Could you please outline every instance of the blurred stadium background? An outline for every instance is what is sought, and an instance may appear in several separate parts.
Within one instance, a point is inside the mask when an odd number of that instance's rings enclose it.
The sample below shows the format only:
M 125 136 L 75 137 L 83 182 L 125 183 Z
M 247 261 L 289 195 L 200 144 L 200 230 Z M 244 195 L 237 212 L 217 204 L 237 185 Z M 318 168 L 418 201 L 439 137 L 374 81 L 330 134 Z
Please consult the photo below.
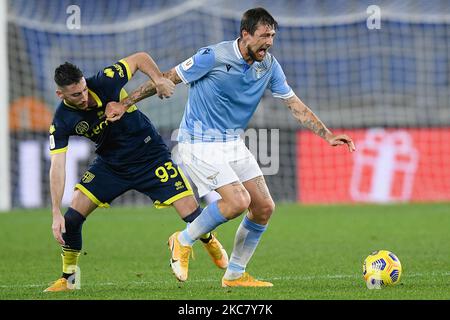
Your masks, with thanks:
M 191 56 L 199 47 L 238 37 L 241 14 L 251 7 L 262 6 L 269 10 L 279 22 L 279 28 L 272 52 L 283 66 L 289 83 L 297 94 L 334 132 L 346 132 L 354 137 L 358 151 L 352 155 L 345 150 L 334 149 L 299 126 L 284 106 L 267 92 L 249 127 L 257 129 L 279 129 L 278 137 L 273 130 L 269 145 L 269 155 L 257 156 L 263 167 L 270 165 L 278 167 L 278 173 L 266 177 L 275 200 L 301 203 L 404 202 L 429 202 L 450 200 L 450 27 L 450 2 L 446 0 L 387 1 L 325 0 L 320 1 L 164 0 L 3 0 L 0 9 L 1 52 L 8 57 L 1 67 L 0 89 L 4 94 L 1 106 L 9 115 L 0 121 L 0 160 L 1 192 L 0 209 L 49 207 L 50 203 L 48 176 L 49 162 L 47 135 L 53 112 L 58 103 L 52 78 L 55 67 L 67 60 L 77 64 L 87 76 L 138 50 L 149 52 L 163 71 L 167 70 Z M 161 101 L 154 96 L 137 104 L 154 122 L 169 145 L 174 146 L 171 136 L 179 124 L 187 97 L 187 88 L 180 84 L 171 100 Z M 87 140 L 72 138 L 70 143 L 64 205 L 69 203 L 72 189 L 93 156 L 93 145 Z M 148 204 L 148 199 L 131 191 L 113 203 L 119 205 Z M 71 4 L 80 7 L 81 29 L 69 29 L 66 22 L 73 12 L 67 10 Z M 139 74 L 126 87 L 129 92 L 147 79 Z M 376 8 L 380 9 L 380 25 L 376 23 Z

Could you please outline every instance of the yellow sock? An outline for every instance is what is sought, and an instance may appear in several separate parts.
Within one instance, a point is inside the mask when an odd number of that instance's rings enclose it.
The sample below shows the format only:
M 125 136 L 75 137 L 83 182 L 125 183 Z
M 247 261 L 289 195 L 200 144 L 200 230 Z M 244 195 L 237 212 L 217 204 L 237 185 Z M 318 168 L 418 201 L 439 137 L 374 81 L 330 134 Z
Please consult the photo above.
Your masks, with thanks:
M 72 274 L 76 272 L 77 267 L 78 263 L 78 259 L 80 255 L 80 250 L 78 250 L 68 249 L 63 247 L 62 250 L 62 255 L 61 253 L 63 268 L 63 273 L 70 274 Z
M 207 233 L 206 233 L 200 236 L 200 239 L 203 240 L 209 240 L 209 239 L 211 235 L 211 233 L 209 232 Z

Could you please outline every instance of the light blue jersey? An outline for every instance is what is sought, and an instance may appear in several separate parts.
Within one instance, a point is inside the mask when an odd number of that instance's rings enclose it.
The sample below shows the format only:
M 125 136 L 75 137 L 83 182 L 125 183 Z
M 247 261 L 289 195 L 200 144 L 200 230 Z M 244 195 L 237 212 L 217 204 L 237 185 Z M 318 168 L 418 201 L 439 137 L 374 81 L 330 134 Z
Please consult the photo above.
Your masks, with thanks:
M 176 67 L 176 71 L 184 83 L 189 84 L 189 96 L 180 126 L 178 141 L 194 141 L 212 142 L 236 140 L 245 130 L 261 99 L 266 88 L 270 89 L 274 97 L 286 99 L 295 95 L 287 83 L 285 75 L 278 61 L 268 51 L 262 62 L 255 62 L 251 65 L 247 64 L 240 53 L 237 40 L 220 43 L 200 49 L 196 54 Z

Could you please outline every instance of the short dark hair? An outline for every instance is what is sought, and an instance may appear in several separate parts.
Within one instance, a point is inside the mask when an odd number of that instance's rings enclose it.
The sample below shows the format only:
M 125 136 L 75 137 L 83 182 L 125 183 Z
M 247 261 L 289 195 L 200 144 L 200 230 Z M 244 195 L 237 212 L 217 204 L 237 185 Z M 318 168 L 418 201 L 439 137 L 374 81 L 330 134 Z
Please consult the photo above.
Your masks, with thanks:
M 77 83 L 82 79 L 83 75 L 82 71 L 76 66 L 75 65 L 68 62 L 65 62 L 65 63 L 59 66 L 55 69 L 54 80 L 58 86 L 62 87 L 76 83 Z
M 244 29 L 252 35 L 253 35 L 257 28 L 259 23 L 261 25 L 266 25 L 273 26 L 275 31 L 278 27 L 278 23 L 271 15 L 268 11 L 261 7 L 250 9 L 243 14 L 241 21 L 240 32 L 241 36 Z

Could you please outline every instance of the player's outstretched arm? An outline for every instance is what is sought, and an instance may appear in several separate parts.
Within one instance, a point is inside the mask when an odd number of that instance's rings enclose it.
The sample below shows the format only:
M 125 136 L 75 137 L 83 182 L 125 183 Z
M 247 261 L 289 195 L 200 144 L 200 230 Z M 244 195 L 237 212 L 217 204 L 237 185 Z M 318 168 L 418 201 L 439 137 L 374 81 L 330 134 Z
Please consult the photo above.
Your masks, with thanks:
M 156 93 L 159 98 L 169 98 L 173 94 L 175 85 L 171 80 L 163 76 L 157 65 L 149 54 L 145 52 L 138 52 L 123 59 L 127 63 L 129 68 L 132 75 L 138 70 L 146 74 L 153 81 L 155 85 Z
M 65 243 L 61 235 L 65 232 L 65 221 L 63 216 L 61 212 L 61 204 L 64 191 L 65 181 L 65 175 L 66 153 L 62 152 L 63 153 L 51 154 L 50 179 L 50 187 L 52 203 L 52 212 L 53 218 L 52 227 L 52 231 L 56 241 L 62 245 L 66 244 Z
M 347 144 L 350 152 L 356 151 L 355 146 L 351 138 L 344 134 L 338 135 L 334 135 L 323 123 L 312 111 L 309 107 L 308 107 L 295 95 L 287 99 L 283 99 L 284 102 L 291 111 L 295 119 L 296 119 L 304 126 L 327 141 L 331 146 L 335 146 Z
M 130 95 L 119 102 L 112 102 L 108 103 L 105 113 L 108 121 L 113 122 L 119 120 L 123 115 L 129 107 L 142 100 L 148 97 L 155 95 L 156 91 L 155 83 L 151 79 L 140 86 L 135 90 L 129 94 Z M 182 81 L 175 70 L 175 68 L 173 68 L 167 72 L 163 73 L 164 78 L 168 79 L 176 85 L 182 82 Z

